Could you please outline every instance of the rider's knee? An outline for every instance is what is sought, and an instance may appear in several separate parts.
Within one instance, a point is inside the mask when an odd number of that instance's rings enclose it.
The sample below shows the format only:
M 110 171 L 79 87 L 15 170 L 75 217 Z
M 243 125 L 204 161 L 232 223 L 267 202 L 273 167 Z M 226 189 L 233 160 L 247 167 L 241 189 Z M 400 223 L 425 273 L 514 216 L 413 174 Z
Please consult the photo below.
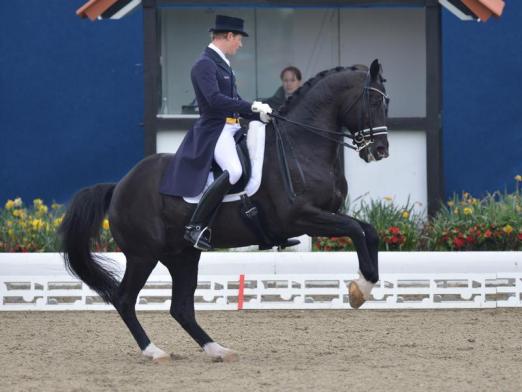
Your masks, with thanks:
M 232 165 L 228 168 L 229 176 L 229 183 L 233 185 L 237 183 L 241 177 L 242 173 L 242 168 L 240 164 L 238 165 Z

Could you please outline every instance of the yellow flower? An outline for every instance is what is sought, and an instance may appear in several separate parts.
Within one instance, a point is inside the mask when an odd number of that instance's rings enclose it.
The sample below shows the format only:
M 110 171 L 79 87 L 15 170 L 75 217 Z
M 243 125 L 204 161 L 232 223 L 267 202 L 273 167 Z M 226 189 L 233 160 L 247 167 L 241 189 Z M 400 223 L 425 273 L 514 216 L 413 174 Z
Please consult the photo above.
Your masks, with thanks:
M 449 207 L 453 207 L 455 203 L 451 200 L 447 202 L 447 204 Z
M 406 220 L 408 219 L 410 215 L 408 211 L 403 211 L 402 216 L 402 218 Z
M 467 207 L 463 209 L 464 215 L 471 215 L 473 213 L 473 209 L 468 207 Z
M 457 208 L 456 207 L 453 211 L 454 214 L 459 214 L 459 209 Z
M 8 232 L 8 236 L 11 237 L 15 236 L 14 235 L 14 230 L 10 228 L 7 232 Z
M 479 200 L 476 198 L 472 198 L 471 203 L 471 204 L 476 206 L 477 205 L 479 204 Z
M 510 234 L 513 230 L 513 227 L 512 226 L 508 224 L 509 225 L 504 226 L 503 230 L 506 234 Z
M 48 207 L 46 205 L 42 204 L 37 207 L 38 208 L 37 213 L 41 215 L 43 215 L 47 213 L 48 211 Z
M 110 224 L 109 226 L 109 221 L 106 217 L 103 221 L 102 226 L 104 230 L 109 230 Z
M 56 227 L 60 226 L 63 220 L 63 217 L 58 217 L 60 218 L 56 218 L 53 222 L 53 225 Z
M 33 204 L 36 209 L 38 209 L 41 205 L 42 207 L 43 203 L 42 199 L 38 198 L 37 198 L 33 200 Z
M 44 223 L 43 222 L 41 219 L 33 219 L 31 222 L 32 227 L 34 230 L 38 230 L 44 227 Z
M 17 197 L 14 201 L 14 207 L 21 207 L 23 203 L 21 198 L 19 197 Z
M 517 175 L 513 178 L 518 182 L 522 182 L 522 177 L 521 175 Z
M 52 209 L 55 210 L 61 207 L 61 205 L 57 203 L 53 202 L 51 206 Z
M 389 196 L 384 196 L 383 198 L 384 200 L 389 202 L 393 201 L 393 197 Z
M 13 208 L 14 206 L 14 201 L 9 199 L 6 203 L 5 205 L 5 209 L 9 210 Z

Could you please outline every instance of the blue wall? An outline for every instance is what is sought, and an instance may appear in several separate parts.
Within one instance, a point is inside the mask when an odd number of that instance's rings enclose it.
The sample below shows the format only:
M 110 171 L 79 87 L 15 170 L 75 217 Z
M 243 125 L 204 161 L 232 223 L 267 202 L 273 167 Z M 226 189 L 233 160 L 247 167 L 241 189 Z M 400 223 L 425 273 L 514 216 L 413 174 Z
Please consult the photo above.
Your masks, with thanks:
M 499 20 L 491 19 L 486 23 L 462 22 L 447 11 L 443 15 L 443 109 L 445 180 L 447 196 L 454 192 L 468 191 L 477 196 L 497 190 L 514 190 L 514 176 L 522 173 L 522 101 L 521 97 L 522 49 L 522 29 L 520 24 L 522 19 L 522 1 L 508 1 L 503 15 Z
M 0 202 L 21 195 L 27 202 L 36 197 L 64 202 L 81 187 L 104 181 L 118 181 L 143 155 L 143 50 L 143 30 L 141 9 L 119 21 L 92 22 L 78 18 L 74 11 L 87 0 L 51 1 L 33 0 L 0 1 L 0 46 L 2 50 L 0 57 Z M 522 1 L 509 1 L 502 18 L 484 23 L 462 22 L 447 12 L 443 12 L 443 109 L 445 181 L 447 195 L 465 190 L 477 195 L 503 188 L 513 189 L 515 175 L 522 174 L 522 110 L 519 75 L 522 70 L 522 30 L 519 26 L 522 15 Z
M 119 180 L 143 155 L 143 38 L 142 11 L 137 12 L 117 22 L 92 22 L 78 18 L 74 13 L 86 0 L 61 1 L 17 0 L 13 1 L 0 1 L 0 46 L 2 52 L 0 58 L 0 204 L 7 199 L 21 195 L 27 202 L 38 196 L 49 202 L 53 200 L 64 203 L 79 188 L 99 182 Z

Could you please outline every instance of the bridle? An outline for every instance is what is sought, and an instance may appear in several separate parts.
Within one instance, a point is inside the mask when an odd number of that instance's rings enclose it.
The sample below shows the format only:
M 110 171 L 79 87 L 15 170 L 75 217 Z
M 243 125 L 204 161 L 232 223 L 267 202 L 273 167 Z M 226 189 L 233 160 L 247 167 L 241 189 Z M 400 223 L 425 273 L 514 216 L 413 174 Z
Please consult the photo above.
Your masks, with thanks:
M 368 112 L 370 127 L 353 132 L 349 130 L 349 133 L 341 131 L 333 131 L 316 127 L 291 120 L 283 116 L 276 112 L 269 114 L 275 119 L 287 122 L 301 127 L 308 131 L 328 140 L 359 152 L 367 148 L 374 143 L 374 137 L 380 135 L 387 135 L 388 131 L 387 126 L 383 126 L 373 127 L 373 119 L 370 105 L 369 92 L 372 91 L 379 93 L 382 97 L 385 105 L 389 102 L 389 97 L 382 91 L 374 87 L 369 86 L 369 77 L 367 77 L 366 83 L 360 95 L 345 112 L 345 117 L 350 112 L 361 99 L 363 99 Z M 343 136 L 352 139 L 352 145 L 345 142 L 335 137 L 328 135 Z M 280 132 L 277 125 L 277 121 L 273 121 L 274 127 L 278 133 Z M 364 115 L 364 109 L 361 113 L 360 123 L 362 123 L 362 118 Z
M 369 98 L 370 91 L 374 91 L 382 95 L 385 105 L 389 100 L 388 96 L 379 89 L 369 86 L 369 73 L 362 92 L 358 97 L 344 113 L 345 117 L 361 99 L 364 99 L 364 104 L 367 105 L 370 123 L 368 128 L 353 132 L 334 131 L 316 127 L 291 120 L 283 116 L 276 112 L 270 114 L 273 118 L 272 123 L 275 131 L 277 151 L 284 185 L 290 201 L 293 203 L 296 197 L 294 189 L 285 146 L 287 146 L 294 157 L 299 175 L 303 183 L 305 183 L 305 176 L 293 149 L 292 143 L 287 140 L 287 135 L 281 132 L 277 123 L 280 120 L 299 126 L 303 129 L 335 143 L 359 152 L 369 147 L 373 142 L 376 135 L 387 135 L 387 127 L 383 126 L 373 127 L 373 121 Z M 351 138 L 353 145 L 344 142 L 343 137 Z M 364 115 L 364 109 L 361 113 L 360 124 Z M 340 134 L 343 138 L 339 140 Z

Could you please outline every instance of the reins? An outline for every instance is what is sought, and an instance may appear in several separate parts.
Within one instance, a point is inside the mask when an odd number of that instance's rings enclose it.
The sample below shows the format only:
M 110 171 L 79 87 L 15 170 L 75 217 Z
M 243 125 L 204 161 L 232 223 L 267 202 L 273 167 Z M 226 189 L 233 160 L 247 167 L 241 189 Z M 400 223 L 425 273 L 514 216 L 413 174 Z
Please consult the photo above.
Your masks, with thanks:
M 301 127 L 310 132 L 330 141 L 351 149 L 358 152 L 372 144 L 374 140 L 374 136 L 388 133 L 386 126 L 372 127 L 370 119 L 370 127 L 359 131 L 353 132 L 334 131 L 313 126 L 292 120 L 285 117 L 276 112 L 272 112 L 270 116 L 276 119 L 290 123 Z M 346 113 L 349 113 L 353 108 L 365 94 L 369 90 L 377 92 L 383 96 L 383 99 L 388 99 L 388 96 L 378 89 L 373 87 L 365 86 L 363 91 L 347 110 Z M 331 135 L 346 137 L 352 139 L 353 146 L 335 137 L 328 136 Z M 274 128 L 280 133 L 276 121 L 273 121 Z M 368 110 L 370 111 L 368 103 Z

